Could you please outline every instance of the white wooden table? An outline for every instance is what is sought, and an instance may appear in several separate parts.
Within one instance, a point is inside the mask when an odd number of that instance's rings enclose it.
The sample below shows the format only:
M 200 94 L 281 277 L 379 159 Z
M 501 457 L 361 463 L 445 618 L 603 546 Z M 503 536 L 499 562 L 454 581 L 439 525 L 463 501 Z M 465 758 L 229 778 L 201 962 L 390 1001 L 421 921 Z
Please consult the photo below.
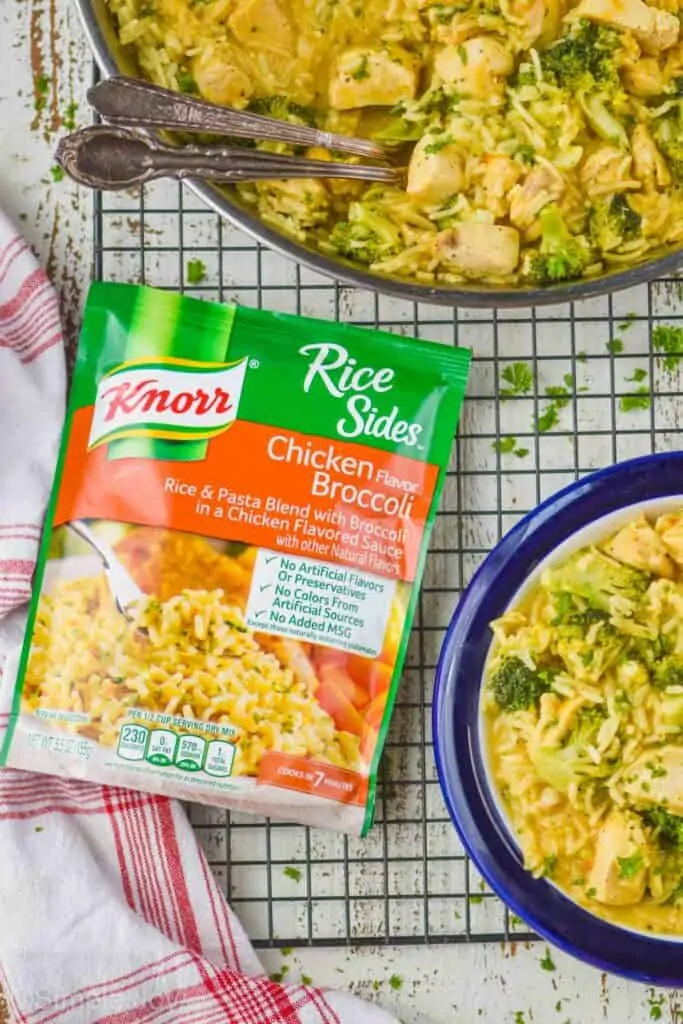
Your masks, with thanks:
M 286 957 L 274 950 L 263 955 L 267 971 L 279 971 L 286 959 L 293 977 L 298 969 L 319 984 L 346 986 L 391 1008 L 405 1024 L 552 1024 L 598 1024 L 643 1024 L 652 1018 L 673 1024 L 683 1019 L 679 997 L 605 976 L 553 951 L 555 971 L 541 969 L 544 945 L 473 945 L 364 949 L 323 949 L 295 951 Z M 92 264 L 92 196 L 53 176 L 53 148 L 64 121 L 88 122 L 83 96 L 91 78 L 91 63 L 76 16 L 66 0 L 0 0 L 0 205 L 17 218 L 42 259 L 62 299 L 64 320 L 70 340 L 75 337 Z M 476 436 L 478 423 L 490 418 L 486 403 L 473 402 L 466 412 L 468 437 Z M 648 449 L 638 434 L 624 446 L 611 446 L 615 457 Z M 641 293 L 620 299 L 620 310 L 636 309 L 644 300 Z M 663 409 L 660 414 L 673 430 L 678 427 L 676 412 Z M 485 365 L 475 378 L 479 392 L 485 384 Z M 567 450 L 565 438 L 556 440 L 558 457 Z M 549 329 L 546 344 L 553 344 L 554 332 Z M 486 455 L 471 455 L 472 465 Z M 468 342 L 477 347 L 475 330 Z M 581 465 L 593 465 L 587 455 Z

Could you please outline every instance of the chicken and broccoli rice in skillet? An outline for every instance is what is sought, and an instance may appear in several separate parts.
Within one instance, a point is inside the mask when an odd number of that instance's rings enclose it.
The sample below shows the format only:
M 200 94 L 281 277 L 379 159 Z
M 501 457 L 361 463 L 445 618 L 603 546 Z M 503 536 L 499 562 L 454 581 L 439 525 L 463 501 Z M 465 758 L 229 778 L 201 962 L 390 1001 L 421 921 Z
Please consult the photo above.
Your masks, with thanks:
M 482 699 L 492 777 L 523 851 L 526 867 L 536 875 L 549 877 L 577 902 L 613 922 L 659 933 L 683 934 L 683 511 L 651 519 L 638 515 L 598 546 L 584 548 L 543 573 L 538 584 L 493 625 L 494 641 Z
M 132 46 L 143 74 L 154 82 L 217 102 L 348 134 L 371 136 L 398 145 L 397 159 L 409 165 L 404 188 L 329 180 L 280 181 L 238 186 L 242 198 L 268 224 L 327 253 L 346 257 L 386 274 L 449 282 L 471 279 L 497 283 L 545 285 L 635 264 L 683 240 L 683 50 L 677 0 L 581 0 L 573 6 L 564 0 L 364 0 L 107 0 L 116 19 L 122 43 Z M 327 159 L 331 154 L 316 149 L 307 155 Z

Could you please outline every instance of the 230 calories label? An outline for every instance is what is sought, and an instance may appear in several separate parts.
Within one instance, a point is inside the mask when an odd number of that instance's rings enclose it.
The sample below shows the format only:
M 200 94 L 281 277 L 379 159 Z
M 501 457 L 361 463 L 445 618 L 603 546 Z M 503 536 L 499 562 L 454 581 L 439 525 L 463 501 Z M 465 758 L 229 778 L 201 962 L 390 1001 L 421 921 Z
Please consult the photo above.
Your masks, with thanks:
M 247 607 L 247 623 L 254 630 L 283 635 L 318 644 L 333 646 L 369 657 L 376 657 L 381 651 L 396 585 L 395 581 L 330 563 L 297 557 L 261 549 L 256 560 Z

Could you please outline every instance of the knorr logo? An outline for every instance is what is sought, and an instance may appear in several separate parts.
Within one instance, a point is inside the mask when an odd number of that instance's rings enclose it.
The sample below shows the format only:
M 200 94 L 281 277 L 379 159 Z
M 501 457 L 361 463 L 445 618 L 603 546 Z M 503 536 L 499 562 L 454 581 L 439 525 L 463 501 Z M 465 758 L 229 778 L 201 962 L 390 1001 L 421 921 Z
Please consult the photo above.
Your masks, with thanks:
M 170 440 L 204 440 L 217 436 L 236 420 L 247 366 L 246 357 L 233 364 L 200 362 L 173 358 L 121 363 L 101 379 L 98 385 L 88 447 L 93 448 L 99 445 L 130 437 L 146 437 Z

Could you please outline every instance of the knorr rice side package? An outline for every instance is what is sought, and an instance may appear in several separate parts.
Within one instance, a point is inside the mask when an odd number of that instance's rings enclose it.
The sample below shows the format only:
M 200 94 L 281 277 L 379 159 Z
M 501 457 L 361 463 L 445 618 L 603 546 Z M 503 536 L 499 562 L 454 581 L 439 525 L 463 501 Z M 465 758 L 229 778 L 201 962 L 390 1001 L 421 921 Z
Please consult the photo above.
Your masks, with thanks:
M 362 834 L 372 823 L 378 764 L 398 687 L 432 522 L 435 516 L 468 373 L 470 352 L 333 323 L 197 301 L 175 294 L 130 285 L 94 284 L 87 302 L 62 448 L 47 520 L 24 648 L 11 670 L 16 679 L 13 708 L 0 759 L 4 765 L 150 791 Z

